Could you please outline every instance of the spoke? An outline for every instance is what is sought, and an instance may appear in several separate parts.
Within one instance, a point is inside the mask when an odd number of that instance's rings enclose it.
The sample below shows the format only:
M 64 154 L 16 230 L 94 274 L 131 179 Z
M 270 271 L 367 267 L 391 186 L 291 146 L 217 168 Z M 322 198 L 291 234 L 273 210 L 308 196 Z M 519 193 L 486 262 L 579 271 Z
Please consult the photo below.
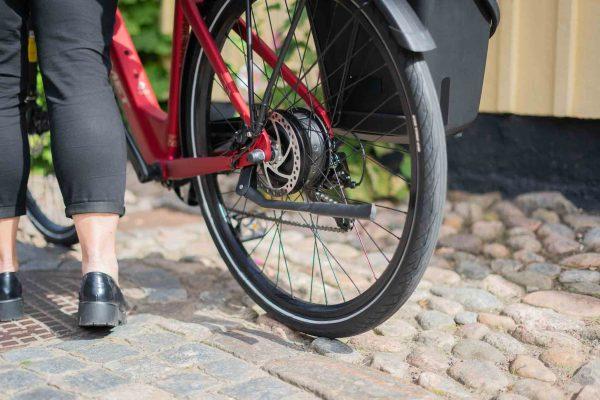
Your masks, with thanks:
M 211 109 L 214 109 L 220 114 L 224 121 L 226 121 L 228 125 L 232 128 L 232 132 L 234 132 L 234 134 L 237 130 L 236 129 L 231 123 L 228 118 L 224 115 L 222 111 L 218 109 L 215 105 L 211 103 Z M 218 80 L 214 80 L 221 88 L 225 93 L 226 91 L 222 85 Z
M 290 273 L 289 270 L 287 258 L 285 253 L 285 249 L 282 242 L 282 234 L 281 236 L 282 231 L 280 230 L 279 232 L 280 244 L 285 266 L 288 279 L 288 282 L 290 286 L 290 294 L 293 298 L 294 297 L 293 290 Z
M 272 98 L 276 82 L 280 75 L 281 69 L 285 60 L 285 57 L 291 44 L 293 36 L 299 22 L 306 0 L 297 0 L 294 16 L 290 28 L 282 46 L 280 54 L 271 76 L 268 82 L 264 97 L 260 109 L 259 118 L 258 120 L 262 122 L 264 120 L 268 106 Z
M 236 201 L 230 209 L 235 209 L 236 207 L 239 203 L 243 197 L 238 195 L 238 199 Z M 232 218 L 230 213 L 231 212 L 227 210 L 227 207 L 225 210 L 230 220 Z
M 272 19 L 270 11 L 270 7 L 268 3 L 268 1 L 266 1 L 267 16 L 268 18 L 271 33 L 273 44 L 273 50 L 276 55 L 278 51 L 272 20 Z M 279 83 L 280 78 L 280 75 L 277 79 L 275 86 L 278 87 Z M 269 107 L 271 107 L 271 102 L 269 102 Z M 271 77 L 267 77 L 268 80 Z M 257 30 L 257 35 L 258 33 L 258 28 Z M 264 58 L 263 60 L 263 65 L 264 63 Z M 266 69 L 266 64 L 265 66 L 265 71 Z
M 373 238 L 371 235 L 364 226 L 360 220 L 357 220 L 357 221 L 363 230 L 372 242 L 377 248 L 389 264 L 390 261 L 386 254 L 385 253 Z
M 367 154 L 363 152 L 362 147 L 365 146 L 378 147 L 397 152 L 403 154 L 410 155 L 410 150 L 398 149 L 390 148 L 386 146 L 382 146 L 373 144 L 382 138 L 389 135 L 392 132 L 400 128 L 405 125 L 405 123 L 400 126 L 394 128 L 388 132 L 380 135 L 376 137 L 376 140 L 372 141 L 368 141 L 359 139 L 355 139 L 360 143 L 360 147 L 355 147 L 350 141 L 344 140 L 342 135 L 337 135 L 335 139 L 339 140 L 352 149 L 352 151 L 346 157 L 350 157 L 359 152 L 363 153 L 364 157 L 362 158 L 367 158 Z
M 250 92 L 250 88 L 248 84 L 242 79 L 240 77 L 237 73 L 230 68 L 228 68 L 228 69 L 232 75 L 234 75 L 236 79 L 246 87 L 249 92 Z M 260 101 L 262 101 L 262 97 L 260 97 L 256 92 L 255 95 Z M 259 71 L 263 71 L 255 64 L 254 64 L 257 68 Z
M 255 17 L 253 17 L 254 27 L 255 32 L 258 34 L 259 32 L 258 25 Z M 264 59 L 264 58 L 261 57 L 262 64 L 264 69 L 262 70 L 267 71 L 267 65 Z M 271 26 L 271 32 L 273 36 L 273 45 L 274 51 L 276 51 L 274 37 L 274 33 L 272 29 L 272 24 Z M 268 3 L 267 4 L 267 11 L 269 14 L 269 22 L 270 20 L 270 13 Z M 269 77 L 265 72 L 263 72 L 263 74 L 267 79 L 268 81 Z M 260 102 L 262 102 L 262 97 L 258 96 L 258 93 L 257 96 L 258 97 Z
M 277 288 L 278 286 L 280 270 L 281 252 L 282 247 L 281 234 L 281 228 L 279 227 L 277 231 L 278 237 L 278 243 L 279 241 L 278 249 L 277 268 L 276 280 L 275 284 Z
M 324 103 L 326 103 L 330 100 L 337 97 L 339 94 L 341 90 L 345 91 L 353 88 L 367 79 L 374 75 L 382 69 L 387 67 L 387 64 L 383 64 L 378 67 L 374 69 L 371 70 L 368 74 L 363 76 L 349 85 L 344 88 L 343 89 L 339 89 L 336 93 L 329 95 L 324 101 Z M 365 121 L 361 121 L 361 123 L 363 122 Z
M 325 304 L 328 305 L 328 301 L 326 292 L 326 288 L 324 280 L 324 275 L 323 273 L 321 260 L 319 252 L 317 251 L 317 256 L 321 278 L 324 296 Z M 318 250 L 318 246 L 317 249 Z
M 280 225 L 279 223 L 275 223 L 276 229 L 276 230 L 273 235 L 266 257 L 264 261 L 261 269 L 261 273 L 264 272 L 267 262 L 273 246 L 275 239 L 277 236 L 277 230 L 279 229 Z
M 312 29 L 309 30 L 306 41 L 304 44 L 304 50 L 301 56 L 299 45 L 298 47 L 298 42 L 295 31 L 294 34 L 294 41 L 296 49 L 297 54 L 300 62 L 299 74 L 302 75 L 304 71 L 304 60 L 307 52 L 308 46 L 312 32 Z M 287 14 L 289 19 L 291 19 L 290 8 L 289 8 L 287 0 L 284 1 L 285 5 Z M 305 74 L 305 80 L 304 84 L 307 88 L 309 87 L 308 82 L 308 78 Z M 311 99 L 311 104 L 309 105 L 313 110 L 312 98 Z M 314 7 L 316 7 L 317 3 L 316 1 Z M 296 98 L 296 93 L 294 95 Z
M 361 236 L 355 225 L 353 228 L 358 238 L 365 257 L 371 271 L 375 280 L 377 280 L 377 277 L 374 271 L 370 260 L 367 253 Z
M 379 223 L 375 221 L 371 221 L 371 223 L 372 223 L 379 227 L 388 233 L 393 236 L 397 239 L 400 240 L 401 238 L 399 237 L 387 228 L 383 226 Z
M 405 177 L 394 172 L 388 167 L 378 160 L 374 159 L 372 156 L 367 154 L 366 157 L 368 159 L 381 168 L 385 170 L 390 174 L 404 181 L 408 184 L 410 184 L 410 180 Z
M 341 82 L 339 88 L 339 94 L 336 99 L 335 105 L 332 114 L 334 118 L 337 114 L 338 106 L 341 98 L 343 98 L 345 87 L 346 82 L 350 68 L 351 63 L 349 59 L 356 43 L 358 32 L 358 24 L 359 23 L 355 22 L 350 37 L 350 45 L 348 46 L 346 58 L 342 75 Z
M 314 240 L 313 253 L 312 259 L 311 274 L 311 280 L 309 298 L 309 302 L 312 302 L 313 285 L 314 279 L 314 270 L 315 264 L 316 252 L 318 252 L 317 242 L 316 240 L 316 236 L 313 235 Z
M 375 203 L 371 203 L 355 199 L 350 198 L 346 197 L 348 201 L 362 204 L 372 204 L 378 207 L 382 208 L 401 213 L 406 214 L 408 213 L 408 211 L 397 209 L 392 207 L 386 206 L 379 204 Z
M 324 79 L 321 79 L 321 74 L 319 74 L 319 79 L 316 85 L 314 86 L 309 90 L 311 93 L 315 91 L 318 87 L 322 86 L 322 81 L 327 81 L 333 76 L 341 69 L 345 66 L 342 64 L 338 66 L 333 70 L 325 75 Z M 372 41 L 372 38 L 368 38 L 370 39 L 365 43 L 352 55 L 352 59 L 353 59 L 358 56 L 359 53 L 363 50 L 369 46 Z M 294 103 L 293 105 L 294 105 L 298 103 Z
M 254 247 L 248 254 L 251 256 L 258 247 L 261 244 L 265 237 L 267 237 L 271 230 L 275 227 L 275 223 L 274 222 L 259 240 L 257 244 Z
M 338 31 L 331 43 L 329 43 L 326 47 L 321 53 L 322 58 L 332 47 L 333 43 L 339 39 L 347 28 L 350 26 L 351 20 L 344 24 L 342 28 Z M 291 92 L 295 92 L 298 88 L 298 84 L 310 73 L 314 67 L 318 65 L 319 59 L 316 60 L 305 72 L 300 78 L 297 83 L 294 87 L 292 91 L 288 93 L 288 96 L 284 97 L 280 102 L 275 108 L 277 108 L 285 101 Z
M 325 254 L 329 253 L 339 267 L 344 273 L 348 278 L 356 289 L 359 294 L 361 293 L 360 289 L 358 287 L 355 283 L 354 281 L 346 271 L 341 264 L 325 244 L 321 238 L 317 230 L 311 228 L 312 231 L 314 236 L 319 242 L 323 248 Z M 301 213 L 297 213 L 303 220 L 306 224 L 310 224 L 308 222 Z
M 269 0 L 266 0 L 266 7 L 267 15 L 270 27 L 273 43 L 273 49 L 277 54 L 277 47 L 275 35 L 273 27 L 271 14 L 270 11 L 270 7 L 268 1 Z
M 338 286 L 338 288 L 342 297 L 342 301 L 345 302 L 346 300 L 343 291 L 333 268 L 331 261 L 329 257 L 328 252 L 324 252 L 331 270 L 334 276 L 335 281 L 336 279 L 336 283 Z
M 385 145 L 375 144 L 376 143 L 370 141 L 364 140 L 365 141 L 361 141 L 364 146 L 367 146 L 379 148 L 396 152 L 404 154 L 410 154 L 410 151 L 406 149 L 402 148 L 383 146 Z M 401 127 L 405 125 L 406 124 L 403 124 L 399 127 L 395 127 L 394 130 L 396 130 Z
M 345 303 L 345 297 L 342 289 L 336 274 L 334 270 L 330 260 L 327 254 L 327 252 L 324 252 L 328 261 L 329 266 L 331 271 L 333 275 L 343 300 Z M 311 214 L 310 217 L 312 228 L 313 234 L 315 237 L 318 235 L 317 231 L 318 231 L 314 222 Z M 318 215 L 317 217 L 317 222 L 318 220 Z M 317 247 L 317 252 L 318 250 L 318 245 Z M 317 224 L 318 226 L 318 221 Z

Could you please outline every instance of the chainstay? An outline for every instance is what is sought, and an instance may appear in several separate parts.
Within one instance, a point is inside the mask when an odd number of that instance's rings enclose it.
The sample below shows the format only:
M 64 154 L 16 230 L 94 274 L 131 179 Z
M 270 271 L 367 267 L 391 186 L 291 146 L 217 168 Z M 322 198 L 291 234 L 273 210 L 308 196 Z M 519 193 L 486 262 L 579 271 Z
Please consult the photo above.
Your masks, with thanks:
M 346 230 L 339 228 L 329 226 L 325 226 L 313 224 L 307 224 L 288 220 L 281 218 L 270 217 L 270 216 L 263 214 L 257 214 L 231 208 L 226 208 L 227 212 L 232 212 L 245 217 L 256 218 L 274 222 L 298 227 L 303 227 L 311 229 L 317 229 L 325 231 L 340 233 L 346 232 Z

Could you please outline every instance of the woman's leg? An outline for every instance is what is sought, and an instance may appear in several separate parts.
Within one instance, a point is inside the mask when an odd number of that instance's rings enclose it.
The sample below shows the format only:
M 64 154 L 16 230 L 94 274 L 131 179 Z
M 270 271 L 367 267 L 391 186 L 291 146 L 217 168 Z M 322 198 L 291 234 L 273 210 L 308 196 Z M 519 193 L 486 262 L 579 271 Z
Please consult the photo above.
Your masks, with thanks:
M 104 272 L 117 279 L 117 265 L 115 253 L 115 234 L 118 217 L 124 213 L 124 200 L 126 153 L 124 128 L 109 79 L 110 62 L 109 51 L 113 31 L 116 0 L 83 1 L 79 0 L 31 0 L 31 6 L 38 47 L 40 64 L 45 86 L 51 121 L 53 159 L 56 173 L 65 202 L 67 216 L 74 218 L 83 252 L 83 273 L 91 271 Z
M 114 214 L 107 214 L 90 213 L 86 214 L 78 214 L 73 216 L 82 250 L 82 265 L 83 275 L 92 272 L 101 272 L 110 275 L 118 284 L 118 266 L 115 248 L 115 238 L 119 216 Z
M 124 205 L 126 150 L 124 127 L 109 79 L 111 46 L 117 0 L 96 0 L 92 1 L 70 0 L 30 0 L 34 28 L 38 47 L 39 63 L 43 78 L 51 125 L 51 145 L 55 170 L 65 202 L 67 217 L 78 214 L 97 213 L 124 214 Z
M 18 267 L 16 251 L 16 233 L 20 214 L 25 214 L 25 201 L 26 187 L 29 171 L 29 151 L 27 137 L 22 128 L 22 122 L 20 110 L 24 88 L 25 46 L 23 46 L 24 34 L 23 17 L 26 11 L 22 1 L 16 0 L 0 0 L 0 182 L 0 273 L 7 272 L 15 272 Z
M 118 219 L 124 212 L 126 148 L 124 127 L 109 80 L 110 52 L 117 0 L 84 1 L 80 0 L 29 0 L 38 47 L 39 60 L 50 115 L 53 162 L 66 207 L 66 216 L 74 218 L 83 252 L 83 277 L 79 295 L 79 326 L 115 326 L 125 322 L 125 301 L 117 283 L 118 270 L 115 252 L 115 236 Z
M 9 272 L 16 272 L 18 269 L 18 260 L 16 250 L 16 239 L 19 217 L 15 217 L 13 218 L 8 218 L 0 219 L 0 273 Z

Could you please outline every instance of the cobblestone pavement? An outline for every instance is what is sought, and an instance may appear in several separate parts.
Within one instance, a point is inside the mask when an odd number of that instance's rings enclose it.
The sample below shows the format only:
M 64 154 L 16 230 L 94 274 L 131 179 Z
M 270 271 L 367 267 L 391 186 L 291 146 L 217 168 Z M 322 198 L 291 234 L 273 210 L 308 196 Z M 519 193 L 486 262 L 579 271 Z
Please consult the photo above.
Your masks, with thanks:
M 123 288 L 133 308 L 128 325 L 109 332 L 82 332 L 74 326 L 75 294 L 79 278 L 77 249 L 45 248 L 40 238 L 26 224 L 18 236 L 28 317 L 22 321 L 0 324 L 0 399 L 103 398 L 300 399 L 410 399 L 433 398 L 519 400 L 569 399 L 588 400 L 600 398 L 600 217 L 583 213 L 558 193 L 532 193 L 508 202 L 496 194 L 476 195 L 451 192 L 438 248 L 420 286 L 400 311 L 386 323 L 368 333 L 339 341 L 306 336 L 292 331 L 271 319 L 244 294 L 229 274 L 211 242 L 200 216 L 167 208 L 151 209 L 157 205 L 174 205 L 171 200 L 128 199 L 137 205 L 122 222 L 119 238 Z

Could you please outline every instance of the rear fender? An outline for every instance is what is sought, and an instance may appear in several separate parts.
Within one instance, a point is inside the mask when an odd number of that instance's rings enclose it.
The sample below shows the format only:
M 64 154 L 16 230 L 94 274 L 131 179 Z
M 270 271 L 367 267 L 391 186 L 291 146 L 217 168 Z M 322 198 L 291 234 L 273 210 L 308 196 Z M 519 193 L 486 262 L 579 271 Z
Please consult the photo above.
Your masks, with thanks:
M 429 31 L 423 24 L 408 2 L 405 0 L 373 0 L 373 2 L 380 11 L 385 17 L 390 29 L 402 47 L 413 52 L 424 52 L 432 50 L 436 48 L 435 42 Z

